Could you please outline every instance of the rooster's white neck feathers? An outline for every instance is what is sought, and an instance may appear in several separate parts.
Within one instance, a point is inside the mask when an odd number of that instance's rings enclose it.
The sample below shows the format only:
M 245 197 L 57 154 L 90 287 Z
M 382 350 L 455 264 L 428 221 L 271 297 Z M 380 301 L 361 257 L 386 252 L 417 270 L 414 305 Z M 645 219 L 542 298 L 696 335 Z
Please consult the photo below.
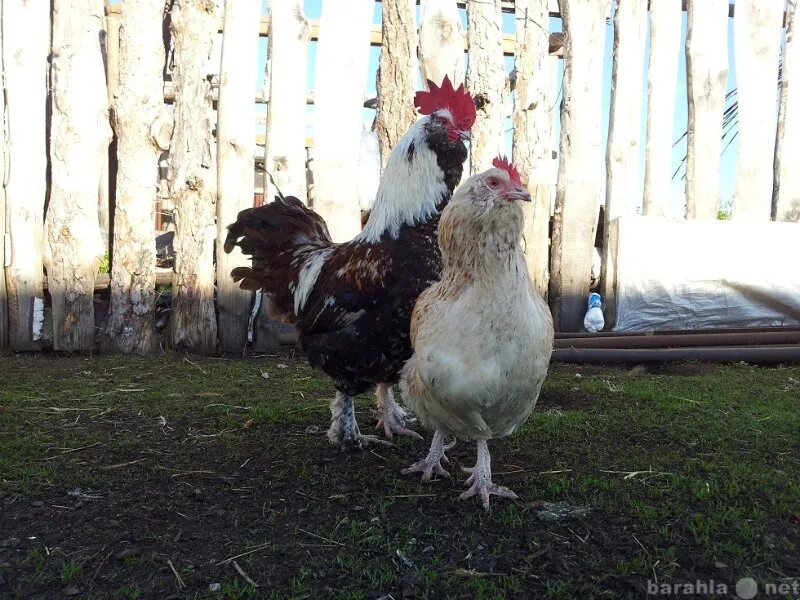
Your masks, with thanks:
M 403 225 L 412 225 L 426 220 L 435 214 L 437 205 L 448 192 L 443 173 L 437 163 L 437 156 L 427 145 L 425 138 L 426 134 L 424 126 L 430 117 L 424 117 L 416 122 L 401 139 L 391 153 L 378 189 L 377 196 L 368 221 L 364 228 L 354 240 L 370 243 L 378 242 L 386 232 L 395 239 Z

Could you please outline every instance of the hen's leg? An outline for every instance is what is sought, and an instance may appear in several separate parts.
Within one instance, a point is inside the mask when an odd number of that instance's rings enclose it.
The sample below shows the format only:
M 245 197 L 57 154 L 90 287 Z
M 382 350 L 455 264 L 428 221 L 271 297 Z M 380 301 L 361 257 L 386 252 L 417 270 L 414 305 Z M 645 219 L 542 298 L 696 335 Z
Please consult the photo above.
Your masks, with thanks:
M 477 445 L 477 461 L 475 467 L 467 470 L 471 474 L 464 485 L 471 486 L 459 496 L 460 499 L 465 499 L 476 495 L 480 495 L 484 508 L 489 511 L 489 499 L 490 495 L 496 495 L 502 497 L 516 499 L 518 496 L 508 488 L 494 484 L 491 479 L 491 460 L 488 448 L 488 444 L 486 440 L 478 440 Z
M 455 445 L 455 441 L 447 445 L 444 444 L 444 433 L 440 430 L 436 430 L 430 449 L 426 457 L 422 460 L 401 471 L 402 475 L 417 472 L 422 473 L 421 479 L 424 481 L 429 481 L 434 473 L 443 477 L 451 478 L 451 475 L 442 467 L 442 462 L 447 463 L 450 462 L 444 453 Z
M 338 444 L 343 449 L 361 449 L 370 443 L 376 443 L 391 446 L 391 443 L 371 435 L 362 435 L 357 424 L 352 396 L 337 391 L 335 398 L 331 402 L 332 419 L 327 435 L 331 443 Z
M 391 440 L 395 434 L 408 436 L 423 440 L 422 436 L 413 430 L 406 428 L 406 421 L 407 413 L 394 399 L 390 385 L 382 383 L 376 386 L 376 394 L 378 398 L 378 413 L 379 419 L 377 425 L 379 431 L 382 427 L 386 437 Z

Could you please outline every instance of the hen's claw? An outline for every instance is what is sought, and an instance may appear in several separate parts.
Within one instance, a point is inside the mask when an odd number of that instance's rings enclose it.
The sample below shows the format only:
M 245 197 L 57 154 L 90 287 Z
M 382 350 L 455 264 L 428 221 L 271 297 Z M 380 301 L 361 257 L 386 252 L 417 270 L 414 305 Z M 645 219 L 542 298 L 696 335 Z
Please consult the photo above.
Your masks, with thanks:
M 464 484 L 470 487 L 460 495 L 459 500 L 467 499 L 473 496 L 479 495 L 485 510 L 490 510 L 490 495 L 494 495 L 505 498 L 515 499 L 519 498 L 514 492 L 507 488 L 493 483 L 491 477 L 491 461 L 486 440 L 479 440 L 476 465 L 472 468 L 463 468 L 464 471 L 471 473 Z
M 437 430 L 434 435 L 433 441 L 426 457 L 400 472 L 403 474 L 408 474 L 418 472 L 422 473 L 421 481 L 429 481 L 434 474 L 447 478 L 452 478 L 450 474 L 442 467 L 442 462 L 450 463 L 444 452 L 455 446 L 455 441 L 445 447 L 444 442 L 444 435 L 441 431 Z
M 422 481 L 429 481 L 434 474 L 447 478 L 452 479 L 452 475 L 441 466 L 441 461 L 449 462 L 445 456 L 440 457 L 442 458 L 431 460 L 428 458 L 423 459 L 414 464 L 409 467 L 402 470 L 401 473 L 405 475 L 416 472 L 422 473 L 421 478 Z
M 516 499 L 519 497 L 513 491 L 503 486 L 500 486 L 491 482 L 475 481 L 468 490 L 466 490 L 460 494 L 459 499 L 464 500 L 476 495 L 480 495 L 485 510 L 490 510 L 490 495 L 512 499 Z

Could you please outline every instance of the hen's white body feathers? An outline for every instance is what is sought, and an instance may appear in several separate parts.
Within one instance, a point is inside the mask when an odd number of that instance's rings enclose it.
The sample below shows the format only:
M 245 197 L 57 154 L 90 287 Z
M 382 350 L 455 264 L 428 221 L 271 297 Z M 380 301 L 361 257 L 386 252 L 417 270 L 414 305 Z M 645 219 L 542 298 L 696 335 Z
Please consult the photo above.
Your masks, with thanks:
M 522 210 L 513 205 L 497 214 L 476 215 L 472 208 L 454 199 L 442 215 L 440 238 L 444 260 L 443 278 L 419 296 L 412 319 L 412 344 L 415 352 L 404 368 L 401 384 L 404 400 L 426 426 L 466 439 L 487 439 L 508 435 L 528 418 L 534 407 L 548 368 L 553 342 L 552 319 L 547 305 L 532 289 L 519 242 L 522 225 Z

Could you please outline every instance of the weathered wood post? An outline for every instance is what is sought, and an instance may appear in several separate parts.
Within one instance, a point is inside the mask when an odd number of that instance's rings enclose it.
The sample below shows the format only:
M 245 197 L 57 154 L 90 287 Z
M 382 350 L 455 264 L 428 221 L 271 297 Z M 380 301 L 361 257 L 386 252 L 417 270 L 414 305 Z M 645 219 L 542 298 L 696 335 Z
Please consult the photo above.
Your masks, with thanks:
M 432 81 L 439 86 L 447 74 L 456 87 L 464 80 L 464 63 L 465 59 L 463 29 L 456 0 L 425 0 L 421 10 L 420 21 L 418 54 L 423 84 L 427 88 L 427 79 Z
M 614 21 L 614 40 L 611 95 L 606 164 L 607 171 L 606 186 L 606 198 L 604 216 L 606 224 L 619 216 L 634 214 L 637 202 L 643 194 L 639 184 L 641 105 L 645 43 L 647 22 L 647 0 L 618 0 Z
M 640 161 L 641 100 L 643 84 L 643 72 L 647 17 L 647 0 L 618 0 L 614 20 L 614 42 L 608 138 L 606 156 L 606 192 L 603 227 L 601 281 L 608 276 L 611 259 L 610 245 L 616 242 L 609 237 L 613 232 L 610 224 L 619 217 L 635 214 L 636 205 L 642 196 L 642 190 L 639 183 Z M 614 298 L 607 298 L 606 308 L 614 302 Z M 614 322 L 609 318 L 610 326 Z
M 247 342 L 247 331 L 251 294 L 240 289 L 229 276 L 233 268 L 244 265 L 246 261 L 238 248 L 229 255 L 223 249 L 227 226 L 236 220 L 237 212 L 253 206 L 255 143 L 253 127 L 254 119 L 254 100 L 256 89 L 255 73 L 258 59 L 258 35 L 261 7 L 260 2 L 241 2 L 229 1 L 225 6 L 217 122 L 217 163 L 218 183 L 217 206 L 217 304 L 219 315 L 218 328 L 220 347 L 224 352 L 243 352 Z
M 48 287 L 52 302 L 54 350 L 81 351 L 92 349 L 95 323 L 93 301 L 95 276 L 105 249 L 100 233 L 98 217 L 98 195 L 111 132 L 108 120 L 108 103 L 105 72 L 100 44 L 104 26 L 104 6 L 102 0 L 53 0 L 50 155 L 51 173 L 50 197 L 45 222 L 46 241 L 44 247 L 44 261 L 47 269 Z
M 307 202 L 306 176 L 306 87 L 308 42 L 310 38 L 310 25 L 303 11 L 302 0 L 285 0 L 270 4 L 270 19 L 267 73 L 270 89 L 267 120 L 266 151 L 266 170 L 272 177 L 283 194 L 295 196 L 303 202 Z M 271 202 L 277 192 L 265 176 L 265 202 Z
M 786 36 L 783 60 L 778 129 L 776 140 L 774 172 L 775 177 L 772 208 L 772 218 L 779 221 L 787 221 L 800 222 L 800 171 L 797 167 L 797 157 L 800 153 L 800 41 L 796 30 L 798 19 L 797 10 L 798 0 L 789 0 L 786 13 Z
M 688 133 L 686 179 L 686 215 L 688 219 L 717 219 L 720 201 L 720 191 L 719 187 L 722 125 L 728 66 L 727 38 L 728 20 L 728 0 L 688 0 L 686 59 L 688 106 Z
M 467 87 L 475 102 L 477 111 L 476 120 L 472 130 L 472 140 L 470 144 L 470 173 L 476 173 L 490 167 L 493 159 L 502 153 L 505 118 L 505 107 L 506 77 L 502 47 L 502 17 L 500 0 L 468 0 L 467 5 L 467 15 L 468 19 L 467 38 L 469 54 L 466 77 Z
M 5 265 L 6 291 L 8 300 L 9 344 L 12 350 L 40 350 L 43 331 L 44 315 L 42 242 L 47 162 L 46 139 L 46 112 L 48 57 L 50 49 L 50 3 L 24 0 L 4 0 L 2 4 L 3 50 L 7 117 L 6 218 Z
M 114 221 L 114 252 L 111 277 L 111 310 L 106 329 L 115 347 L 122 352 L 144 354 L 156 350 L 157 340 L 154 320 L 155 308 L 156 262 L 154 232 L 154 214 L 157 195 L 158 161 L 162 151 L 168 148 L 173 121 L 163 108 L 163 73 L 165 54 L 162 36 L 164 0 L 139 0 L 135 5 L 124 5 L 121 20 L 119 46 L 119 86 L 112 113 L 117 143 L 117 167 Z
M 738 112 L 739 144 L 733 219 L 769 220 L 771 212 L 775 138 L 777 123 L 777 88 L 775 84 L 778 72 L 784 0 L 738 0 L 734 16 L 734 35 L 738 89 Z
M 549 229 L 551 197 L 551 184 L 549 176 L 549 166 L 551 162 L 551 138 L 553 98 L 551 80 L 552 60 L 549 56 L 549 29 L 548 0 L 515 0 L 515 12 L 517 51 L 515 57 L 516 76 L 513 121 L 514 129 L 512 155 L 523 182 L 528 188 L 532 196 L 532 202 L 525 206 L 525 220 L 524 239 L 526 260 L 532 283 L 537 292 L 543 296 L 547 295 L 549 256 Z
M 560 0 L 566 40 L 561 121 L 560 155 L 552 240 L 550 294 L 555 326 L 558 331 L 577 331 L 581 325 L 589 287 L 598 210 L 602 194 L 604 174 L 601 141 L 601 101 L 605 38 L 605 22 L 611 0 Z
M 168 180 L 171 196 L 174 202 L 175 230 L 174 244 L 176 253 L 169 335 L 170 346 L 204 354 L 214 353 L 217 342 L 217 326 L 214 305 L 214 290 L 215 274 L 213 254 L 216 231 L 215 220 L 216 172 L 212 170 L 210 86 L 207 74 L 213 39 L 218 26 L 213 0 L 175 0 L 170 13 L 170 26 L 174 47 L 174 63 L 173 78 L 175 91 L 174 128 L 170 145 Z
M 667 204 L 670 181 L 670 171 L 675 100 L 676 96 L 681 35 L 681 0 L 659 0 L 650 3 L 650 50 L 648 70 L 648 113 L 646 147 L 644 191 L 642 213 L 647 216 L 663 216 Z
M 323 2 L 320 23 L 320 35 L 317 48 L 315 114 L 314 123 L 314 210 L 324 218 L 334 241 L 348 241 L 360 231 L 360 210 L 358 202 L 358 161 L 363 125 L 363 103 L 365 91 L 374 0 L 350 0 L 347 10 L 342 10 L 341 3 Z
M 414 100 L 417 67 L 416 62 L 417 36 L 415 25 L 415 0 L 383 0 L 382 41 L 377 82 L 378 107 L 375 122 L 375 128 L 379 141 L 382 166 L 385 166 L 392 149 L 416 119 Z
M 6 263 L 5 249 L 6 223 L 6 183 L 7 147 L 7 120 L 5 82 L 5 76 L 3 66 L 3 31 L 0 25 L 0 352 L 6 349 L 8 345 L 8 307 L 4 267 Z M 2 0 L 0 0 L 0 24 L 2 23 Z

